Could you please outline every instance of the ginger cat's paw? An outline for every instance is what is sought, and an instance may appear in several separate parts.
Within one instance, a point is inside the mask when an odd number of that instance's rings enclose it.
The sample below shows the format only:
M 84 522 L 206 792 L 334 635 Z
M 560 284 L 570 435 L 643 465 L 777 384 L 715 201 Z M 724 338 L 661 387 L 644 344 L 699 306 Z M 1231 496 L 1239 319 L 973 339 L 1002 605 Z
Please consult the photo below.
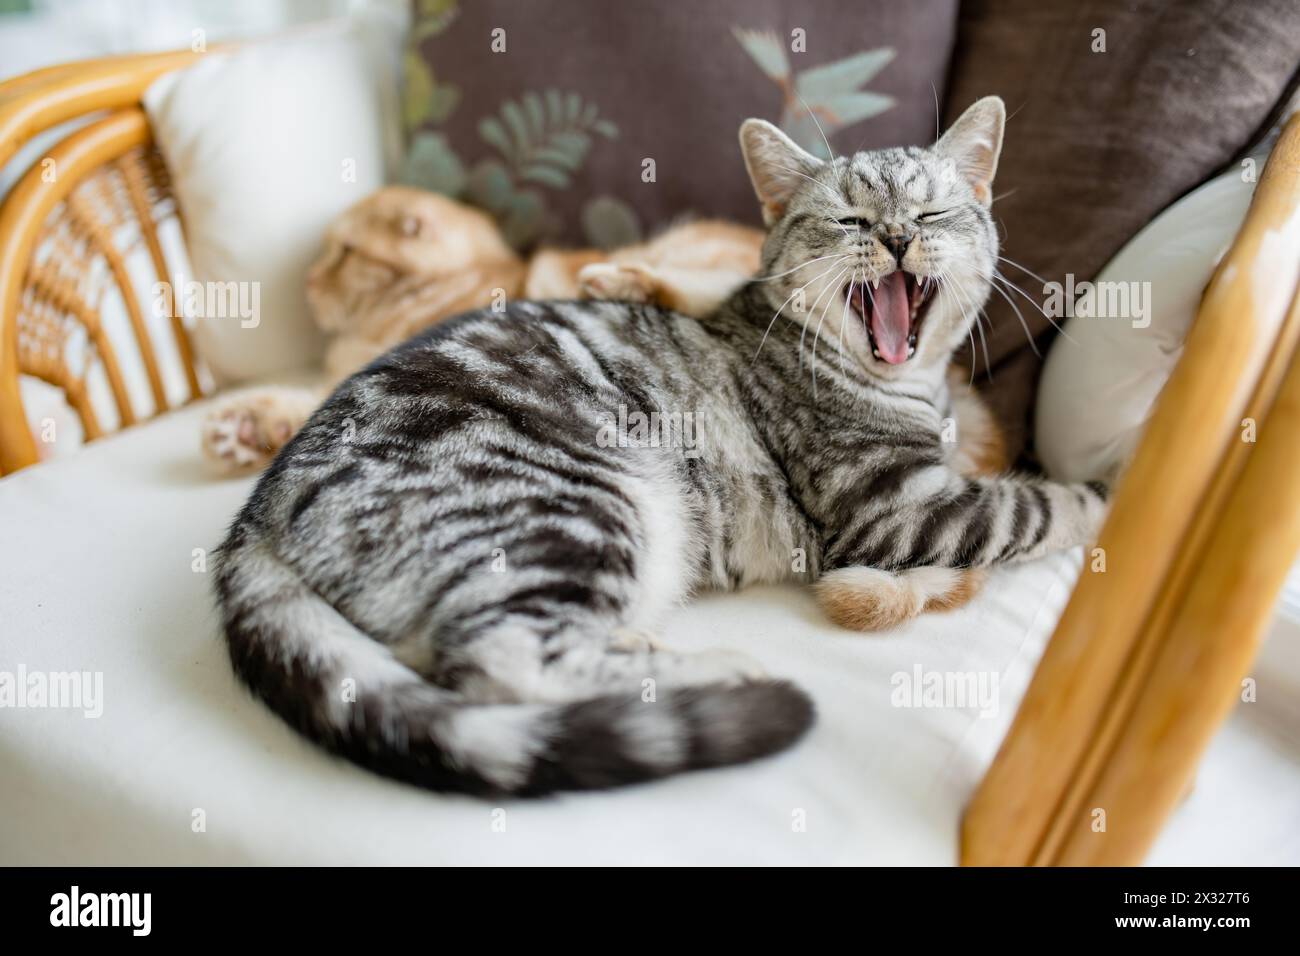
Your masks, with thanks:
M 584 266 L 577 274 L 580 298 L 588 299 L 653 303 L 657 284 L 652 272 L 641 266 L 602 262 Z
M 271 459 L 271 451 L 260 446 L 256 421 L 254 416 L 248 409 L 234 405 L 209 412 L 203 421 L 201 428 L 201 445 L 207 458 L 227 471 L 235 471 L 264 464 Z
M 316 395 L 297 390 L 269 388 L 237 393 L 220 403 L 204 418 L 201 428 L 201 445 L 206 456 L 226 471 L 237 471 L 266 465 L 300 428 L 316 403 Z

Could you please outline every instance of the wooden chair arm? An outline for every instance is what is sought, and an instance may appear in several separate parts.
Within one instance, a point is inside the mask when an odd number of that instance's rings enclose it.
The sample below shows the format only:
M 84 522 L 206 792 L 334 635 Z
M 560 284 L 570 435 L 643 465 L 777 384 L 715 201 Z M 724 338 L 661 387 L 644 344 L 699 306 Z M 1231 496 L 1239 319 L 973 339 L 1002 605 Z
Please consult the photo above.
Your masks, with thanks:
M 187 51 L 174 51 L 164 53 L 108 57 L 53 66 L 31 72 L 0 83 L 0 166 L 8 162 L 22 145 L 38 133 L 66 121 L 101 110 L 113 110 L 137 105 L 149 85 L 162 74 L 192 63 L 200 54 Z
M 1025 696 L 1008 736 L 967 809 L 962 826 L 962 862 L 976 865 L 1135 864 L 1141 861 L 1188 784 L 1201 755 L 1237 697 L 1279 590 L 1300 546 L 1300 361 L 1296 357 L 1300 328 L 1300 125 L 1300 118 L 1290 121 L 1268 161 L 1244 223 L 1208 287 L 1180 360 L 1159 400 L 1136 455 L 1115 493 L 1109 517 Z
M 133 286 L 126 259 L 137 246 L 144 246 L 159 281 L 171 281 L 158 226 L 169 218 L 179 218 L 164 165 L 156 150 L 140 101 L 151 82 L 164 73 L 191 63 L 201 54 L 182 52 L 113 57 L 46 68 L 0 83 L 0 164 L 6 163 L 34 135 L 82 116 L 90 121 L 51 146 L 18 181 L 0 206 L 0 476 L 36 462 L 40 455 L 22 403 L 19 375 L 31 375 L 59 388 L 80 419 L 86 441 L 104 433 L 90 393 L 89 376 L 101 368 L 111 391 L 118 427 L 130 426 L 144 416 L 131 403 L 117 351 L 125 344 L 110 340 L 99 311 L 110 286 L 120 294 L 157 413 L 167 409 L 157 345 L 150 336 L 142 292 Z M 173 311 L 170 326 L 192 399 L 201 391 L 190 340 L 179 314 Z M 70 359 L 68 345 L 79 329 L 87 337 L 91 359 L 84 365 Z

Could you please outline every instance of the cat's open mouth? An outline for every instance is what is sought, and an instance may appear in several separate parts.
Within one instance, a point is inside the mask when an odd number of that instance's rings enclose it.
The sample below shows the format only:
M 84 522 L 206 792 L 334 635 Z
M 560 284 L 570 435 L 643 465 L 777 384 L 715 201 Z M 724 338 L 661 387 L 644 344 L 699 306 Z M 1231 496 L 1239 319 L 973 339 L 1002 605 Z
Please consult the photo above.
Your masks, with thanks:
M 938 283 L 928 277 L 919 277 L 902 270 L 897 270 L 875 283 L 852 281 L 845 292 L 851 306 L 864 323 L 874 357 L 892 365 L 902 364 L 914 355 L 923 320 Z

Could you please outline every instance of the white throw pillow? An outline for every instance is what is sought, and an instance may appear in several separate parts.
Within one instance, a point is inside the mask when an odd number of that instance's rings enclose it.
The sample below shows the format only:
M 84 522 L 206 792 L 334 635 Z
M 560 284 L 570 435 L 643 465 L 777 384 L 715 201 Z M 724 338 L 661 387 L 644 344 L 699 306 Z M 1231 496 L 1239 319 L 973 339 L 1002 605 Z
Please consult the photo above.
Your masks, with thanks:
M 323 341 L 310 316 L 304 293 L 305 271 L 320 251 L 323 232 L 334 217 L 383 183 L 390 91 L 383 89 L 393 72 L 375 62 L 376 45 L 357 25 L 331 23 L 204 56 L 195 66 L 162 77 L 148 90 L 144 99 L 154 133 L 171 173 L 184 222 L 193 275 L 173 277 L 174 294 L 196 317 L 195 339 L 198 352 L 222 385 L 318 362 Z
M 1046 473 L 1057 480 L 1111 480 L 1130 459 L 1159 394 L 1180 357 L 1184 341 L 1217 262 L 1233 240 L 1243 220 L 1254 189 L 1237 168 L 1221 175 L 1178 201 L 1138 233 L 1103 269 L 1095 283 L 1125 283 L 1125 294 L 1137 292 L 1125 317 L 1073 317 L 1066 321 L 1047 358 L 1037 397 L 1036 448 Z M 1142 314 L 1132 307 L 1135 302 L 1143 306 Z

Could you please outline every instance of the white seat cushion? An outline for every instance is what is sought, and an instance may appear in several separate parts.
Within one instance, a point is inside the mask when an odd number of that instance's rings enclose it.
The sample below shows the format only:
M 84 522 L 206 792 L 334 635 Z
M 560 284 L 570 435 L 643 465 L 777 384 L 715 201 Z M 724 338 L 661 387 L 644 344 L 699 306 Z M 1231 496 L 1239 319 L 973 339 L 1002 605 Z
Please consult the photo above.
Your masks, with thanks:
M 617 791 L 497 804 L 427 792 L 383 779 L 334 758 L 303 740 L 236 685 L 218 635 L 207 573 L 192 570 L 195 548 L 211 553 L 252 480 L 213 480 L 197 454 L 198 405 L 96 443 L 75 456 L 34 467 L 0 481 L 0 636 L 0 672 L 102 672 L 102 715 L 95 719 L 73 709 L 0 709 L 0 756 L 6 794 L 0 820 L 0 862 L 34 864 L 234 863 L 955 863 L 960 811 L 990 760 L 1067 596 L 1080 559 L 1077 552 L 999 571 L 969 608 L 922 618 L 889 637 L 843 632 L 827 622 L 805 589 L 775 587 L 707 597 L 675 613 L 663 637 L 683 649 L 725 644 L 750 650 L 773 674 L 792 677 L 812 694 L 820 714 L 814 730 L 793 749 L 773 759 Z M 895 707 L 917 670 L 923 675 L 966 672 L 998 684 L 996 713 L 980 717 L 980 706 Z

